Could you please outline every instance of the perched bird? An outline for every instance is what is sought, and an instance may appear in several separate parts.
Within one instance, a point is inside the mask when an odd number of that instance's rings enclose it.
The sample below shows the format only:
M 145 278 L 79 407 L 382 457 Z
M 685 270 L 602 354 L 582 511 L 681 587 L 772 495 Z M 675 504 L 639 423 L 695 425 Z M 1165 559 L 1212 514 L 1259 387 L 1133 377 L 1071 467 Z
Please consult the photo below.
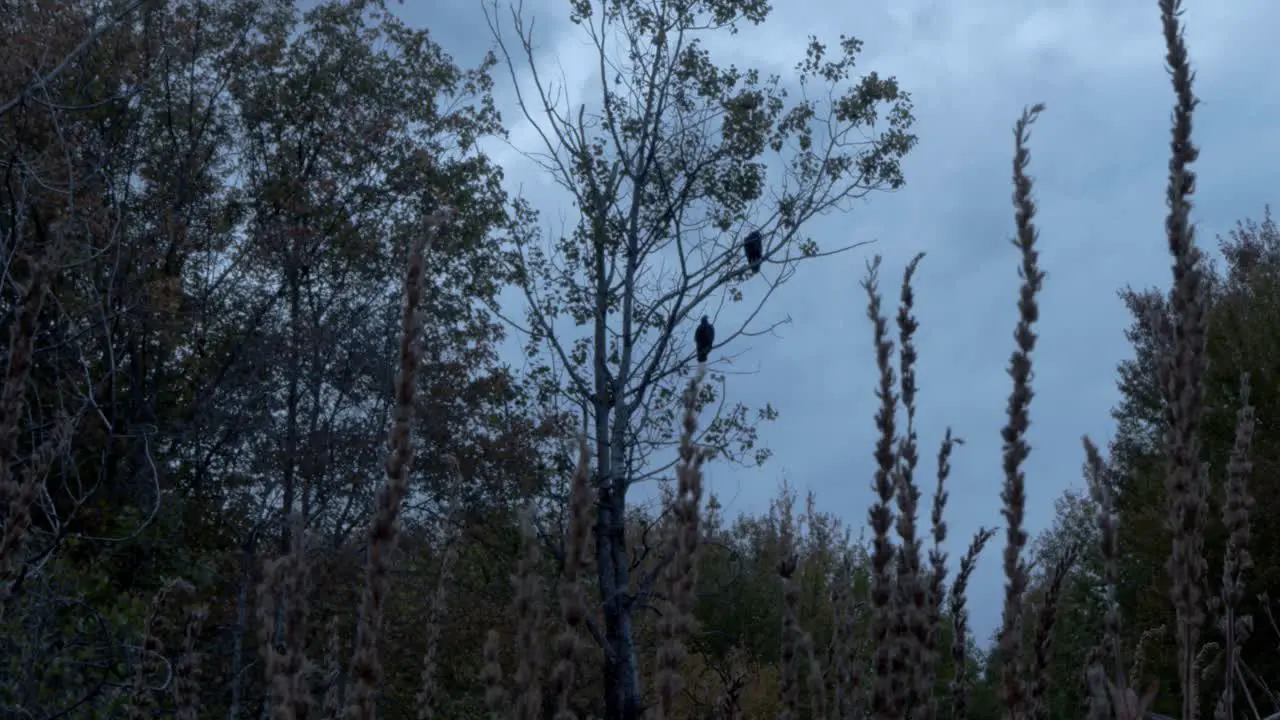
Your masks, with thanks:
M 708 317 L 704 315 L 698 327 L 695 332 L 695 337 L 697 361 L 701 363 L 707 362 L 709 354 L 714 343 L 715 334 L 715 330 L 713 326 L 709 321 Z
M 763 247 L 761 234 L 758 230 L 754 230 L 746 236 L 743 242 L 743 246 L 748 264 L 752 273 L 757 275 L 760 270 L 763 258 Z

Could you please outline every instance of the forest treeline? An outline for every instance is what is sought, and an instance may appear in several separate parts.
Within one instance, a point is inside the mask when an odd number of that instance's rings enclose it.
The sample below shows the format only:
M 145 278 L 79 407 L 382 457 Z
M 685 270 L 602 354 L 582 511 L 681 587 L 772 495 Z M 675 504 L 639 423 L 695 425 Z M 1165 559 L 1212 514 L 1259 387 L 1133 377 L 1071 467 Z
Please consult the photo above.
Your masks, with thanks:
M 1002 526 L 948 538 L 945 517 L 954 436 L 918 439 L 916 425 L 914 269 L 868 265 L 866 335 L 878 365 L 876 418 L 875 458 L 874 493 L 873 507 L 829 510 L 784 483 L 767 513 L 730 517 L 701 484 L 704 463 L 765 464 L 772 407 L 747 407 L 724 396 L 724 366 L 774 290 L 812 262 L 847 262 L 858 246 L 808 235 L 809 221 L 905 183 L 900 162 L 915 146 L 910 96 L 893 78 L 855 68 L 862 42 L 844 35 L 831 47 L 812 38 L 790 78 L 717 63 L 703 38 L 768 20 L 764 0 L 571 0 L 571 15 L 602 67 L 595 106 L 563 107 L 520 7 L 484 4 L 496 46 L 477 68 L 460 67 L 426 28 L 409 27 L 382 1 L 322 2 L 304 11 L 288 0 L 27 0 L 0 4 L 0 326 L 5 356 L 0 418 L 0 717 L 9 718 L 657 718 L 1213 718 L 1264 720 L 1280 712 L 1280 531 L 1264 520 L 1280 507 L 1280 440 L 1269 431 L 1280 396 L 1280 231 L 1267 209 L 1218 238 L 1221 260 L 1211 261 L 1191 227 L 1193 78 L 1176 0 L 1157 3 L 1174 93 L 1167 221 L 1148 241 L 1167 243 L 1173 270 L 1168 288 L 1123 289 L 1134 356 L 1117 367 L 1116 436 L 1100 450 L 1086 440 L 1079 487 L 1057 498 L 1053 526 L 1031 539 L 1022 523 L 1026 502 L 1050 502 L 1021 474 L 1033 404 L 1040 268 L 1028 131 L 1042 107 L 1030 107 L 1015 126 L 1012 272 L 1020 273 L 1003 456 Z M 572 199 L 577 216 L 560 237 L 545 237 L 536 211 L 504 189 L 502 169 L 482 150 L 505 137 L 494 84 L 528 74 L 518 109 L 545 129 L 530 156 Z M 1007 577 L 1001 625 L 993 638 L 973 636 L 965 607 L 967 580 L 977 562 L 1001 563 Z M 657 510 L 629 504 L 628 488 L 642 482 L 662 489 Z M 518 367 L 498 355 L 509 339 L 527 351 Z

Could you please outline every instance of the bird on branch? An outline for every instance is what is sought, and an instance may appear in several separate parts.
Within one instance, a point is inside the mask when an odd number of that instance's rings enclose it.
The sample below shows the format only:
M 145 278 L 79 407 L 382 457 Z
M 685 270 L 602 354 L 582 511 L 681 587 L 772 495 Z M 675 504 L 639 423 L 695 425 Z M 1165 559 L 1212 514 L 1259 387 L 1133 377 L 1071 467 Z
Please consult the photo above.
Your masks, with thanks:
M 714 343 L 715 335 L 715 328 L 704 314 L 698 327 L 695 332 L 695 339 L 697 360 L 700 364 L 707 362 L 709 354 Z
M 743 246 L 748 264 L 752 274 L 758 274 L 760 270 L 763 259 L 763 245 L 761 232 L 754 230 L 747 235 L 743 242 Z

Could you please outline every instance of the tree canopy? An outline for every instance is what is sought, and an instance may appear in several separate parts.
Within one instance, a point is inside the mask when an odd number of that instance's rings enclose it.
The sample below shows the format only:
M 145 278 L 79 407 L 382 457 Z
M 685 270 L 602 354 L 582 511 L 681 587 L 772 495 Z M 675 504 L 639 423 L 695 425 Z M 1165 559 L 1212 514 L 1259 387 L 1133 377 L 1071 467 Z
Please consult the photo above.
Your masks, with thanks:
M 1011 275 L 1019 276 L 1002 455 L 1001 528 L 980 528 L 955 558 L 947 556 L 951 461 L 963 441 L 948 428 L 933 454 L 918 438 L 917 254 L 904 266 L 887 309 L 879 255 L 862 278 L 876 405 L 847 420 L 875 425 L 874 464 L 871 507 L 841 513 L 784 481 L 767 511 L 731 515 L 703 477 L 707 463 L 763 464 L 770 458 L 763 427 L 777 411 L 738 402 L 728 369 L 746 338 L 776 328 L 767 311 L 778 287 L 859 245 L 814 237 L 814 219 L 906 185 L 902 162 L 916 147 L 911 95 L 892 77 L 861 68 L 861 40 L 807 38 L 791 75 L 738 67 L 714 49 L 745 26 L 771 22 L 763 0 L 572 0 L 568 18 L 592 50 L 592 95 L 569 106 L 538 57 L 534 19 L 519 5 L 485 4 L 495 49 L 469 69 L 380 0 L 110 0 L 0 2 L 0 656 L 0 716 L 31 718 L 469 718 L 1013 720 L 1197 720 L 1276 720 L 1280 537 L 1265 520 L 1280 501 L 1269 473 L 1280 454 L 1270 423 L 1280 401 L 1280 232 L 1268 211 L 1219 239 L 1220 263 L 1199 248 L 1192 223 L 1195 91 L 1178 1 L 1159 2 L 1174 105 L 1163 239 L 1172 265 L 1169 287 L 1123 290 L 1134 356 L 1118 366 L 1117 434 L 1104 452 L 1085 438 L 1080 488 L 1058 497 L 1053 526 L 1030 539 L 1025 512 L 1038 487 L 1025 473 L 1033 423 L 1042 267 L 1029 129 L 1045 106 L 1030 105 L 1013 126 Z M 553 233 L 529 200 L 508 193 L 502 167 L 482 149 L 507 132 L 493 95 L 507 78 L 540 144 L 522 148 L 573 204 L 570 223 Z M 975 566 L 999 535 L 1005 579 L 1002 622 L 989 648 L 972 635 L 966 596 Z M 656 508 L 629 501 L 640 482 L 655 487 Z

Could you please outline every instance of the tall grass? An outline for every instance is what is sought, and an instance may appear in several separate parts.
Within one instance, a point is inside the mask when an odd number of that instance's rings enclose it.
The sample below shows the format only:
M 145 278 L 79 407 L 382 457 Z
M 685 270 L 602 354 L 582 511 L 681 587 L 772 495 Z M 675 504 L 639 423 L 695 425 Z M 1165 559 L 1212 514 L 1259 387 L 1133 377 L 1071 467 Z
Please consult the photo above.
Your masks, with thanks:
M 871 667 L 859 667 L 848 593 L 837 588 L 834 645 L 821 659 L 796 610 L 795 556 L 786 551 L 776 570 L 783 588 L 781 718 L 967 718 L 973 678 L 968 676 L 966 589 L 978 557 L 996 531 L 982 528 L 974 536 L 948 589 L 945 511 L 950 454 L 957 441 L 948 431 L 938 451 L 928 548 L 916 522 L 919 509 L 915 333 L 913 278 L 920 255 L 903 272 L 894 339 L 879 286 L 881 263 L 877 256 L 863 281 L 878 371 L 874 488 L 876 499 L 869 511 Z M 1158 1 L 1174 95 L 1165 229 L 1172 266 L 1171 317 L 1151 316 L 1168 349 L 1160 365 L 1168 455 L 1166 473 L 1167 522 L 1172 538 L 1168 564 L 1177 643 L 1182 720 L 1199 719 L 1200 640 L 1206 620 L 1204 536 L 1208 483 L 1199 452 L 1206 357 L 1206 285 L 1202 259 L 1189 218 L 1195 183 L 1192 120 L 1196 104 L 1178 0 Z M 316 715 L 373 720 L 385 672 L 379 642 L 412 449 L 410 433 L 419 360 L 424 253 L 431 252 L 430 235 L 447 230 L 442 214 L 408 255 L 394 415 L 385 475 L 368 533 L 366 570 L 354 652 L 347 674 L 341 672 L 336 641 L 325 661 L 327 694 L 311 698 L 306 654 L 308 546 L 299 523 L 288 554 L 269 564 L 259 591 L 264 663 L 273 715 L 282 719 Z M 1033 613 L 1029 611 L 1025 464 L 1031 450 L 1025 439 L 1031 420 L 1038 295 L 1045 275 L 1039 264 L 1029 131 L 1044 107 L 1035 104 L 1015 122 L 1012 173 L 1015 237 L 1020 279 L 1003 444 L 1004 600 L 998 640 L 1000 701 L 1005 718 L 1046 720 L 1049 677 L 1049 659 L 1062 583 L 1071 562 L 1070 555 L 1050 571 L 1048 585 Z M 590 613 L 582 581 L 589 569 L 593 501 L 587 444 L 582 440 L 571 485 L 570 516 L 559 585 L 559 631 L 547 638 L 548 603 L 538 570 L 541 550 L 534 530 L 534 507 L 520 510 L 523 549 L 513 572 L 516 664 L 504 669 L 499 634 L 491 631 L 483 648 L 485 703 L 493 718 L 574 717 L 572 692 L 584 662 L 584 624 Z M 697 392 L 706 370 L 701 366 L 687 387 L 664 575 L 650 718 L 677 718 L 687 640 L 697 631 L 693 612 L 701 534 L 702 466 L 711 455 L 695 444 Z M 10 338 L 9 363 L 0 394 L 0 494 L 7 509 L 0 547 L 0 578 L 7 577 L 18 560 L 45 467 L 36 461 L 15 478 L 17 442 L 36 326 L 57 252 L 37 216 L 34 226 L 43 255 L 22 258 L 26 280 Z M 1145 717 L 1158 688 L 1142 684 L 1143 643 L 1127 652 L 1118 598 L 1118 530 L 1110 472 L 1095 445 L 1085 438 L 1086 475 L 1095 505 L 1106 607 L 1105 628 L 1088 668 L 1087 716 L 1128 720 Z M 1254 427 L 1247 376 L 1242 378 L 1224 516 L 1229 538 L 1216 621 L 1224 629 L 1225 689 L 1214 711 L 1218 718 L 1237 718 L 1242 708 L 1236 693 L 1240 645 L 1252 626 L 1238 611 L 1249 561 L 1249 448 Z M 193 644 L 205 610 L 197 607 L 187 615 L 173 689 L 179 717 L 198 718 L 199 651 Z M 431 606 L 417 715 L 438 717 L 435 674 L 441 625 L 448 622 L 446 570 Z M 130 707 L 133 717 L 147 717 L 153 707 L 140 666 Z M 948 652 L 954 668 L 946 693 L 934 693 Z M 56 433 L 36 459 L 49 461 L 63 438 Z M 721 706 L 720 717 L 742 717 L 732 698 Z M 158 595 L 148 622 L 156 618 L 173 586 Z M 163 652 L 148 626 L 149 657 Z

